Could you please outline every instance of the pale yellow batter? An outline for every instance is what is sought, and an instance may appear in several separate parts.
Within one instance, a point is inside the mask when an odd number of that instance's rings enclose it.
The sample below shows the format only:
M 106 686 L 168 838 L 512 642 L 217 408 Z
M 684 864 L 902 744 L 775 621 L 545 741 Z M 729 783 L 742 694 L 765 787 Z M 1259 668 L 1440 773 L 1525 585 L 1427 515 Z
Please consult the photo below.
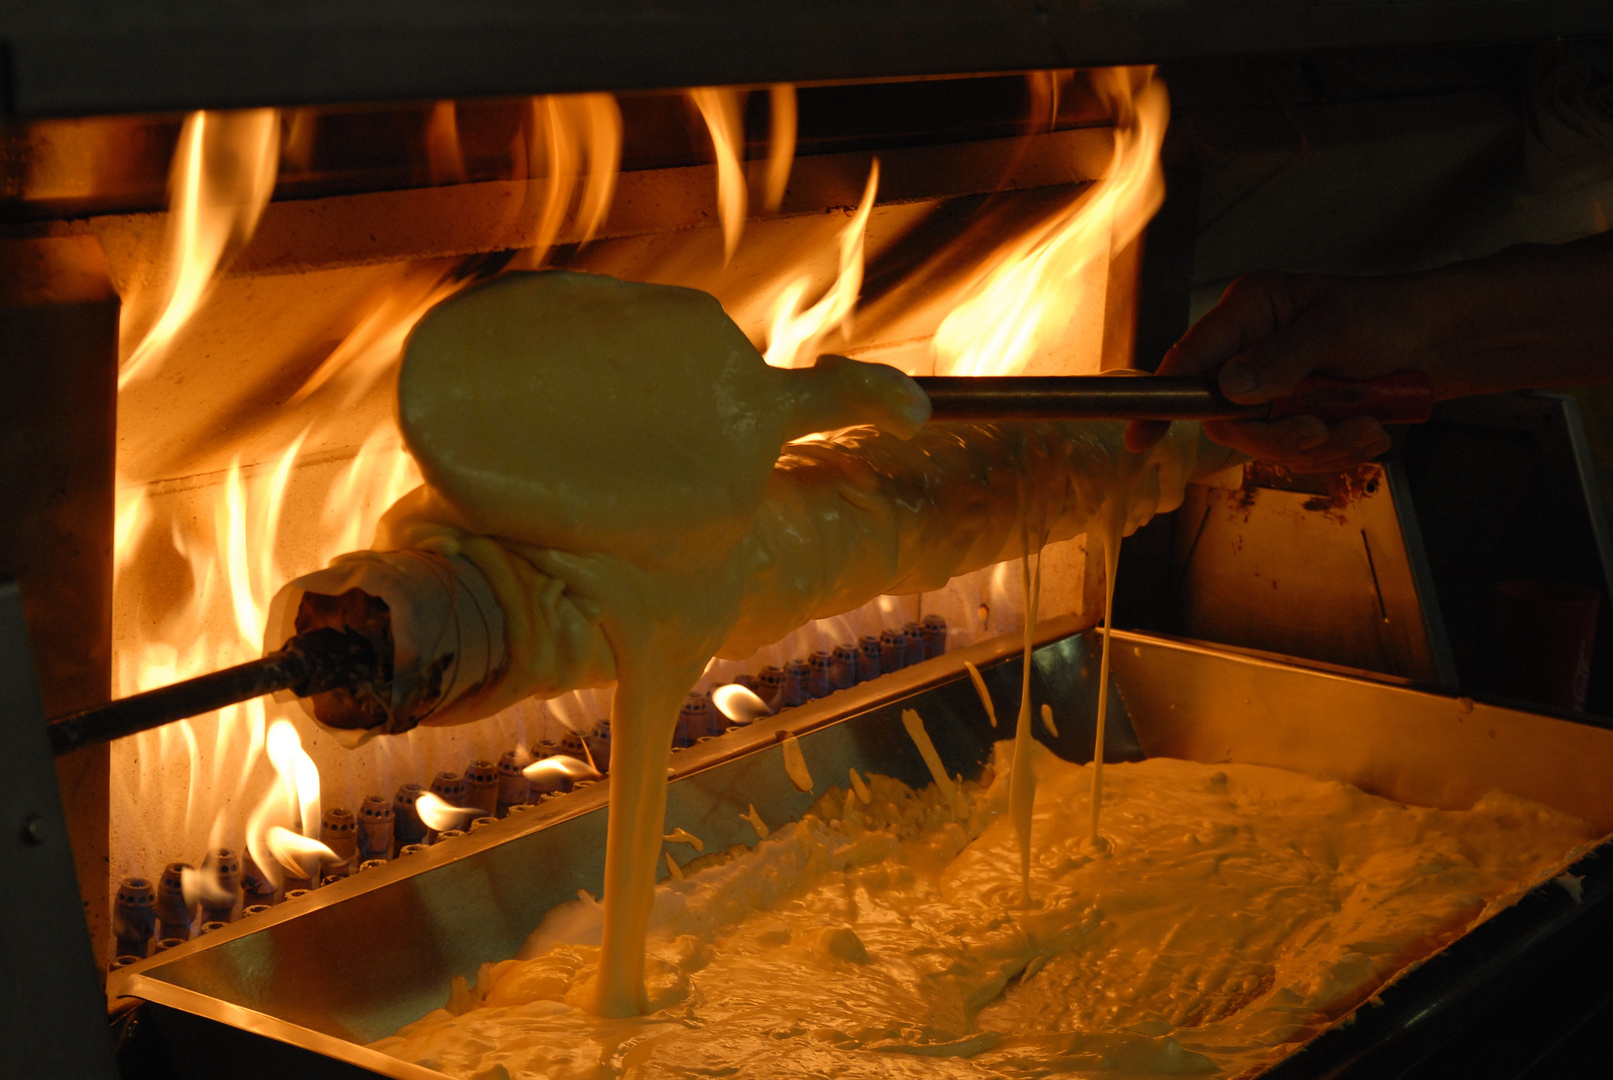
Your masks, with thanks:
M 643 942 L 664 827 L 666 768 L 678 707 L 713 655 L 740 659 L 807 621 L 849 610 L 879 594 L 935 589 L 954 576 L 1086 531 L 1097 519 L 1126 531 L 1180 502 L 1183 485 L 1200 464 L 1197 428 L 1178 425 L 1148 456 L 1128 455 L 1116 424 L 923 424 L 929 403 L 913 381 L 893 368 L 830 357 L 807 369 L 770 369 L 710 296 L 688 289 L 633 284 L 583 274 L 511 274 L 444 302 L 421 319 L 407 343 L 399 390 L 400 427 L 427 483 L 387 512 L 376 546 L 427 550 L 468 559 L 488 579 L 504 618 L 505 667 L 476 692 L 439 711 L 435 723 L 476 718 L 528 696 L 617 680 L 612 709 L 611 802 L 604 891 L 603 962 L 584 996 L 603 1015 L 626 1016 L 649 1008 Z M 793 437 L 850 427 L 836 437 L 781 449 Z M 1021 767 L 1020 811 L 1028 815 L 1032 790 Z
M 557 908 L 527 943 L 527 959 L 485 965 L 475 988 L 375 1046 L 396 1056 L 464 1078 L 911 1076 L 940 1077 L 1079 1075 L 1146 1077 L 1215 1072 L 1234 1076 L 1263 1068 L 1362 1002 L 1397 972 L 1448 943 L 1517 891 L 1556 870 L 1595 833 L 1579 819 L 1496 792 L 1465 812 L 1406 807 L 1345 785 L 1270 768 L 1157 759 L 1109 767 L 1104 832 L 1112 851 L 1096 856 L 1088 841 L 1091 768 L 1067 764 L 1038 747 L 1031 754 L 1037 785 L 1031 910 L 1022 909 L 1018 845 L 1009 815 L 1006 776 L 947 799 L 934 784 L 919 794 L 886 777 L 869 776 L 870 804 L 833 790 L 801 822 L 781 827 L 755 849 L 656 888 L 650 920 L 649 1016 L 608 1020 L 578 1007 L 599 952 L 601 909 L 582 901 Z

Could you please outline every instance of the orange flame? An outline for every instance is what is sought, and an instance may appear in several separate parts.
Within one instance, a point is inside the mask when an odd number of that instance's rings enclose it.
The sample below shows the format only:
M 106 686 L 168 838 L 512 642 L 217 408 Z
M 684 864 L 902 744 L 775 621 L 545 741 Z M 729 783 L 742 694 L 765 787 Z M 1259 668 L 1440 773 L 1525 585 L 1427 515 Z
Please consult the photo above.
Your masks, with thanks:
M 530 780 L 537 781 L 558 778 L 575 780 L 580 779 L 597 779 L 604 775 L 584 761 L 567 755 L 555 755 L 526 765 L 522 770 L 524 776 Z
M 485 811 L 475 808 L 465 808 L 453 806 L 432 792 L 423 792 L 415 800 L 415 808 L 422 822 L 430 829 L 436 831 L 460 827 L 472 818 L 482 815 Z
M 787 83 L 769 87 L 771 117 L 768 158 L 765 179 L 763 206 L 767 212 L 777 211 L 782 203 L 793 164 L 798 130 L 798 112 L 795 88 Z
M 187 907 L 194 908 L 199 904 L 220 905 L 230 901 L 234 895 L 224 888 L 216 866 L 210 864 L 198 869 L 186 866 L 181 872 L 181 890 Z
M 434 184 L 463 183 L 467 177 L 457 124 L 457 111 L 453 100 L 436 101 L 427 120 L 425 137 L 430 180 Z
M 737 723 L 749 723 L 762 716 L 771 715 L 772 711 L 760 697 L 743 685 L 737 684 L 730 684 L 718 687 L 712 691 L 712 700 L 720 712 L 729 719 Z
M 612 94 L 594 94 L 537 96 L 530 99 L 527 121 L 527 173 L 531 178 L 527 201 L 538 203 L 532 244 L 511 266 L 517 269 L 531 269 L 540 266 L 565 224 L 579 177 L 583 187 L 576 218 L 584 245 L 603 227 L 613 200 L 621 156 L 622 126 L 620 110 Z M 538 160 L 544 161 L 545 175 L 539 201 Z
M 306 172 L 312 168 L 319 113 L 319 109 L 303 107 L 290 110 L 286 119 L 284 140 L 281 150 L 281 167 L 289 171 Z
M 289 804 L 294 804 L 298 809 L 302 834 L 312 837 L 317 834 L 321 822 L 319 776 L 313 761 L 303 749 L 295 729 L 287 720 L 277 720 L 270 726 L 267 736 L 267 750 L 269 758 L 279 777 L 281 796 Z
M 119 388 L 148 373 L 200 305 L 211 280 L 231 247 L 237 248 L 251 236 L 271 196 L 277 171 L 280 128 L 277 110 L 259 109 L 234 112 L 194 112 L 185 121 L 170 172 L 170 206 L 167 225 L 168 262 L 165 286 L 156 301 L 162 310 L 143 337 L 129 348 L 119 376 Z M 125 299 L 131 313 L 147 307 L 148 298 L 136 292 Z
M 622 129 L 620 110 L 612 94 L 579 94 L 570 99 L 571 106 L 581 118 L 577 125 L 584 133 L 583 144 L 589 164 L 578 214 L 582 229 L 581 243 L 586 244 L 604 224 L 613 197 L 620 164 Z
M 189 569 L 193 585 L 184 604 L 137 612 L 138 631 L 119 642 L 119 692 L 149 688 L 257 656 L 268 601 L 282 581 L 370 543 L 380 514 L 420 479 L 389 420 L 370 432 L 345 467 L 335 463 L 328 433 L 300 437 L 260 465 L 232 464 L 215 485 L 175 503 L 136 487 L 119 488 L 115 557 L 121 606 L 134 552 L 154 552 Z M 936 350 L 946 362 L 1008 371 L 1048 343 L 1071 274 L 1135 236 L 1158 200 L 1157 155 L 1164 114 L 1164 93 L 1144 69 L 1094 76 L 1111 93 L 1120 117 L 1110 173 L 1021 241 L 1003 245 L 978 279 L 966 302 L 937 335 Z M 319 770 L 300 744 L 290 753 L 284 730 L 296 735 L 275 704 L 261 699 L 138 737 L 140 767 L 113 782 L 137 789 L 136 804 L 188 764 L 184 846 L 168 846 L 162 859 L 186 855 L 204 830 L 210 802 L 253 807 L 244 845 L 267 875 L 283 863 L 268 841 L 275 829 L 318 835 L 320 798 Z M 570 95 L 532 99 L 527 205 L 536 241 L 524 258 L 537 266 L 569 222 L 585 238 L 602 228 L 612 200 L 621 148 L 621 115 L 610 95 Z M 339 414 L 393 372 L 406 333 L 429 307 L 476 279 L 443 271 L 440 263 L 406 270 L 301 388 L 294 399 Z M 877 162 L 857 208 L 838 235 L 838 277 L 820 299 L 808 305 L 811 278 L 793 279 L 772 306 L 767 358 L 780 366 L 808 363 L 829 335 L 847 331 L 862 286 L 865 240 L 878 185 Z M 251 191 L 203 192 L 210 169 L 185 163 L 186 145 L 211 146 L 219 131 L 210 112 L 188 127 L 176 163 L 175 229 L 186 220 L 183 177 L 195 172 L 189 220 L 208 221 L 207 207 L 251 207 Z M 768 167 L 758 184 L 758 201 L 781 199 L 793 147 L 794 91 L 775 86 Z M 779 647 L 790 655 L 856 637 L 855 615 L 848 626 L 809 627 Z M 528 776 L 592 779 L 600 774 L 580 759 L 557 757 L 527 765 Z M 197 302 L 236 237 L 220 247 L 204 272 L 185 278 Z M 731 144 L 736 171 L 742 146 L 735 103 Z M 731 250 L 745 217 L 741 210 L 724 231 Z M 870 628 L 895 619 L 888 600 L 884 612 L 866 615 Z M 982 600 L 1006 567 L 979 576 Z M 1050 79 L 1042 108 L 1055 115 L 1057 83 Z M 435 771 L 417 757 L 406 780 Z M 404 739 L 385 753 L 423 754 Z M 257 220 L 243 211 L 230 221 Z
M 718 209 L 724 237 L 725 264 L 732 259 L 745 225 L 748 193 L 741 161 L 744 145 L 741 109 L 742 93 L 734 90 L 712 87 L 690 89 L 689 95 L 704 119 L 712 141 L 716 161 L 718 186 Z
M 309 376 L 289 400 L 294 404 L 308 399 L 329 385 L 331 394 L 338 396 L 337 408 L 350 407 L 383 378 L 395 371 L 405 339 L 416 323 L 433 306 L 471 284 L 475 279 L 448 274 L 430 266 L 408 271 L 390 289 L 377 298 L 370 310 Z
M 267 874 L 270 866 L 278 866 L 295 878 L 313 881 L 321 864 L 341 862 L 341 858 L 322 842 L 299 834 L 279 826 L 271 826 L 266 833 L 264 843 L 265 849 L 274 861 L 268 867 L 259 861 L 259 865 Z
M 859 206 L 841 234 L 839 275 L 831 288 L 812 306 L 801 310 L 802 299 L 813 281 L 810 276 L 800 276 L 782 290 L 774 304 L 771 329 L 765 355 L 768 364 L 781 367 L 799 367 L 815 357 L 816 348 L 830 332 L 838 329 L 849 333 L 852 314 L 862 287 L 865 232 L 878 187 L 879 163 L 874 159 Z
M 1152 67 L 1106 69 L 1091 73 L 1095 88 L 1116 110 L 1114 154 L 1107 174 L 1060 212 L 998 251 L 992 267 L 942 323 L 934 337 L 938 373 L 967 375 L 1008 374 L 1024 370 L 1037 351 L 1055 345 L 1056 332 L 1077 300 L 1070 285 L 1082 268 L 1133 241 L 1163 200 L 1163 181 L 1158 159 L 1170 108 L 1163 83 L 1154 78 Z
M 302 862 L 286 860 L 285 853 L 306 854 L 307 849 L 286 840 L 285 836 L 300 822 L 303 839 L 311 841 L 320 824 L 320 794 L 317 768 L 303 749 L 294 727 L 286 720 L 277 720 L 270 726 L 266 741 L 267 754 L 278 779 L 252 812 L 246 827 L 246 847 L 253 860 L 276 888 L 282 883 L 279 866 L 284 866 L 298 877 L 310 877 Z

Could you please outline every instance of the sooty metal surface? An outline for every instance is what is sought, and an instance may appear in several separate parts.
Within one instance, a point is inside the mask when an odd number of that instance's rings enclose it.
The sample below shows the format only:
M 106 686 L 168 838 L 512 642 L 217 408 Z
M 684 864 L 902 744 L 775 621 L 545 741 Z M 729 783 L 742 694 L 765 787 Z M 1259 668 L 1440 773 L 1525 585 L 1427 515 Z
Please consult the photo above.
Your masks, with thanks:
M 443 1002 L 451 976 L 472 976 L 481 962 L 512 955 L 547 908 L 584 888 L 597 892 L 602 874 L 606 792 L 599 786 L 338 884 L 112 975 L 112 990 L 144 999 L 180 1076 L 210 1077 L 227 1056 L 231 1077 L 346 1076 L 434 1077 L 438 1074 L 362 1048 Z M 1613 772 L 1613 731 L 1163 639 L 1117 633 L 1106 760 L 1136 759 L 1147 753 L 1280 765 L 1349 780 L 1379 794 L 1435 805 L 1467 805 L 1473 791 L 1501 785 L 1546 800 L 1613 829 L 1613 794 L 1587 781 Z M 1014 640 L 1003 638 L 942 657 L 676 754 L 667 819 L 718 847 L 756 840 L 739 815 L 750 802 L 772 824 L 796 818 L 853 766 L 923 784 L 929 776 L 898 718 L 903 707 L 918 709 L 949 771 L 974 775 L 1017 712 L 1020 669 Z M 1564 906 L 1560 887 L 1548 884 L 1385 990 L 1362 1022 L 1338 1026 L 1279 1067 L 1281 1076 L 1363 1075 L 1409 1049 L 1439 1041 L 1551 941 L 1613 907 L 1613 861 L 1599 848 L 1574 870 L 1585 876 L 1585 903 Z M 1095 707 L 1098 638 L 1066 621 L 1044 625 L 1032 672 L 1032 701 L 1054 705 L 1062 737 L 1051 748 L 1072 760 L 1088 760 Z M 797 793 L 786 780 L 777 734 L 797 731 L 817 788 Z M 980 664 L 1002 721 L 989 729 L 962 666 L 965 658 Z M 1555 796 L 1539 791 L 1555 772 L 1563 781 Z

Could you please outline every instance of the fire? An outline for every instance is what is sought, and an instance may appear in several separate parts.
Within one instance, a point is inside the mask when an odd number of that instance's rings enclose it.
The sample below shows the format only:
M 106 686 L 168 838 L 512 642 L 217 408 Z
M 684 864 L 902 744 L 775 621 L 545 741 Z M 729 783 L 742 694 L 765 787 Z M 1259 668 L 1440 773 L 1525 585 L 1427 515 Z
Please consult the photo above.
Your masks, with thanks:
M 600 778 L 602 774 L 587 762 L 567 755 L 555 755 L 526 765 L 521 772 L 529 780 L 538 781 L 558 778 L 571 780 Z
M 529 180 L 528 205 L 536 204 L 532 244 L 511 266 L 519 270 L 539 267 L 561 231 L 572 206 L 577 180 L 582 179 L 582 193 L 575 218 L 585 245 L 603 225 L 614 197 L 621 152 L 622 126 L 620 110 L 613 96 L 606 93 L 534 97 L 529 100 L 524 151 L 525 173 Z M 538 161 L 544 162 L 544 180 L 540 183 Z
M 690 97 L 702 115 L 713 143 L 718 175 L 718 206 L 724 241 L 725 262 L 732 260 L 745 224 L 748 196 L 742 161 L 744 146 L 741 110 L 742 96 L 739 91 L 710 87 L 691 89 Z
M 458 130 L 456 105 L 453 101 L 439 101 L 434 104 L 426 124 L 426 145 L 430 179 L 433 184 L 463 183 L 467 176 Z
M 408 333 L 431 307 L 473 283 L 472 279 L 428 267 L 413 269 L 401 276 L 392 289 L 375 298 L 368 312 L 293 394 L 289 403 L 297 404 L 323 391 L 335 399 L 334 408 L 349 408 L 379 381 L 392 375 Z
M 287 720 L 274 721 L 269 729 L 266 740 L 267 755 L 276 775 L 276 780 L 251 814 L 246 826 L 246 848 L 256 864 L 277 888 L 281 883 L 279 867 L 283 866 L 296 876 L 308 878 L 312 873 L 305 858 L 311 850 L 306 844 L 316 844 L 321 815 L 320 781 L 317 768 L 303 747 L 295 729 Z M 301 835 L 295 843 L 287 838 L 296 835 L 292 827 L 300 827 Z
M 202 903 L 220 905 L 227 903 L 232 899 L 232 894 L 222 886 L 216 867 L 209 865 L 199 869 L 187 867 L 181 871 L 181 889 L 187 906 L 193 908 Z
M 764 209 L 769 212 L 778 210 L 785 194 L 794 159 L 798 128 L 798 109 L 795 88 L 788 84 L 779 84 L 769 88 L 771 116 L 768 157 L 763 200 Z
M 116 509 L 117 689 L 122 696 L 257 657 L 269 600 L 283 582 L 371 542 L 381 513 L 421 480 L 390 419 L 346 431 L 355 407 L 394 376 L 404 338 L 426 310 L 489 273 L 480 262 L 448 268 L 439 259 L 401 268 L 342 329 L 345 335 L 284 402 L 309 420 L 266 450 L 247 450 L 217 473 L 146 486 L 121 481 Z M 120 872 L 145 871 L 175 857 L 198 862 L 209 831 L 249 853 L 265 874 L 316 866 L 321 805 L 355 806 L 368 793 L 390 794 L 398 784 L 465 767 L 465 745 L 424 729 L 352 752 L 337 750 L 292 707 L 262 699 L 143 734 L 121 747 L 113 781 L 115 805 L 142 809 L 113 819 Z M 1055 347 L 1076 274 L 1135 237 L 1161 196 L 1157 159 L 1166 111 L 1164 91 L 1146 68 L 1095 74 L 1118 114 L 1112 168 L 1067 207 L 996 252 L 934 337 L 939 369 L 957 372 L 1009 372 Z M 154 373 L 208 293 L 208 285 L 253 232 L 274 187 L 281 123 L 273 110 L 193 114 L 185 123 L 173 164 L 168 239 L 161 284 L 128 296 L 122 386 Z M 535 97 L 527 101 L 513 174 L 528 185 L 519 211 L 525 248 L 511 268 L 544 266 L 559 239 L 587 241 L 604 228 L 614 197 L 623 139 L 621 112 L 607 93 Z M 767 360 L 780 367 L 807 364 L 830 339 L 848 342 L 864 279 L 865 249 L 881 177 L 875 161 L 855 210 L 837 231 L 838 274 L 826 290 L 794 265 L 780 268 L 780 287 L 755 299 L 752 333 L 765 339 Z M 736 253 L 749 204 L 775 211 L 788 185 L 797 137 L 794 88 L 771 86 L 768 159 L 754 162 L 748 190 L 739 92 L 694 91 L 716 148 L 725 259 Z M 763 653 L 776 664 L 920 617 L 933 601 L 902 597 L 806 626 Z M 1000 568 L 973 576 L 966 620 L 947 610 L 953 624 L 986 634 L 1013 628 L 1012 576 Z M 441 102 L 430 113 L 432 160 L 446 182 L 461 168 L 454 104 Z M 600 773 L 575 757 L 526 760 L 524 729 L 517 750 L 529 778 L 593 779 Z M 766 714 L 759 698 L 735 684 L 716 690 L 718 708 L 735 720 Z M 487 724 L 501 741 L 515 724 L 562 717 L 569 706 L 558 703 Z M 315 114 L 299 112 L 289 144 L 304 161 Z M 601 697 L 577 695 L 581 731 L 606 711 Z M 1049 75 L 1035 107 L 1054 117 L 1060 80 Z M 452 824 L 468 812 L 444 803 Z M 336 763 L 321 782 L 317 762 Z
M 455 807 L 432 792 L 426 792 L 419 795 L 415 802 L 415 809 L 424 824 L 431 830 L 438 831 L 461 827 L 472 818 L 479 816 L 485 812 L 479 809 Z
M 718 212 L 723 235 L 725 264 L 731 262 L 745 227 L 749 200 L 748 183 L 744 163 L 745 145 L 743 115 L 746 91 L 715 87 L 690 89 L 688 96 L 699 111 L 711 138 L 717 170 Z M 797 99 L 793 85 L 779 84 L 769 88 L 770 122 L 768 155 L 762 180 L 762 206 L 768 212 L 776 211 L 783 201 L 794 160 L 798 125 Z
M 852 315 L 862 286 L 865 231 L 878 189 L 879 166 L 877 158 L 872 165 L 859 206 L 840 235 L 840 265 L 837 280 L 816 303 L 802 311 L 801 302 L 812 281 L 810 276 L 799 277 L 784 288 L 774 302 L 771 328 L 765 356 L 768 363 L 781 367 L 802 366 L 815 359 L 817 346 L 833 331 L 840 330 L 849 333 Z
M 284 869 L 291 877 L 317 883 L 318 868 L 321 864 L 341 862 L 340 857 L 324 844 L 279 826 L 273 826 L 268 829 L 264 839 L 264 846 L 275 862 L 268 865 Z M 269 867 L 259 862 L 259 867 L 269 874 Z
M 202 302 L 206 289 L 229 250 L 239 247 L 252 233 L 274 190 L 280 138 L 279 113 L 271 108 L 231 112 L 194 112 L 184 122 L 170 177 L 170 211 L 167 235 L 168 263 L 160 295 L 149 298 L 139 291 L 124 299 L 134 316 L 124 326 L 139 325 L 146 310 L 155 304 L 161 312 L 133 345 L 127 342 L 119 382 L 120 388 L 149 371 Z
M 613 199 L 621 151 L 622 132 L 620 110 L 611 94 L 580 94 L 531 98 L 521 166 L 534 177 L 540 160 L 546 163 L 547 177 L 541 182 L 532 178 L 526 204 L 538 206 L 533 216 L 533 242 L 510 266 L 527 270 L 541 265 L 565 225 L 580 179 L 582 188 L 574 219 L 584 244 L 603 226 Z M 479 280 L 476 276 L 427 264 L 407 270 L 392 287 L 375 297 L 368 312 L 295 392 L 290 401 L 295 405 L 323 392 L 336 396 L 336 409 L 351 407 L 373 387 L 394 372 L 406 336 L 429 309 Z M 453 102 L 441 102 L 435 108 L 427 131 L 435 183 L 463 177 Z
M 717 687 L 712 693 L 712 701 L 721 713 L 735 723 L 749 723 L 762 716 L 771 715 L 772 711 L 760 697 L 744 686 L 737 684 L 731 684 Z
M 938 372 L 963 375 L 1009 374 L 1024 370 L 1039 351 L 1057 347 L 1059 332 L 1079 298 L 1071 286 L 1084 267 L 1135 240 L 1164 197 L 1159 155 L 1169 114 L 1167 92 L 1150 67 L 1103 69 L 1092 73 L 1093 85 L 1116 112 L 1114 152 L 1109 172 L 1062 210 L 998 251 L 988 272 L 979 279 L 965 299 L 941 324 L 934 337 Z

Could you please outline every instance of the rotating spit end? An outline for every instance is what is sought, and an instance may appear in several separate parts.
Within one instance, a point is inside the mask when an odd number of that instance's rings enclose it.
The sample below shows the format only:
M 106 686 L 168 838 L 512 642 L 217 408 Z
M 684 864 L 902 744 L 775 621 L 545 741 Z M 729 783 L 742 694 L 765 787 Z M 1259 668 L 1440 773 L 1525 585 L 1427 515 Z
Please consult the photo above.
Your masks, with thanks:
M 328 630 L 343 637 L 326 635 L 315 644 L 329 662 L 318 669 L 332 678 L 290 688 L 303 709 L 351 748 L 375 735 L 404 733 L 435 715 L 445 715 L 456 701 L 483 688 L 505 665 L 504 616 L 487 578 L 467 558 L 412 551 L 359 551 L 340 556 L 327 568 L 296 579 L 284 586 L 271 602 L 264 642 L 266 654 Z

